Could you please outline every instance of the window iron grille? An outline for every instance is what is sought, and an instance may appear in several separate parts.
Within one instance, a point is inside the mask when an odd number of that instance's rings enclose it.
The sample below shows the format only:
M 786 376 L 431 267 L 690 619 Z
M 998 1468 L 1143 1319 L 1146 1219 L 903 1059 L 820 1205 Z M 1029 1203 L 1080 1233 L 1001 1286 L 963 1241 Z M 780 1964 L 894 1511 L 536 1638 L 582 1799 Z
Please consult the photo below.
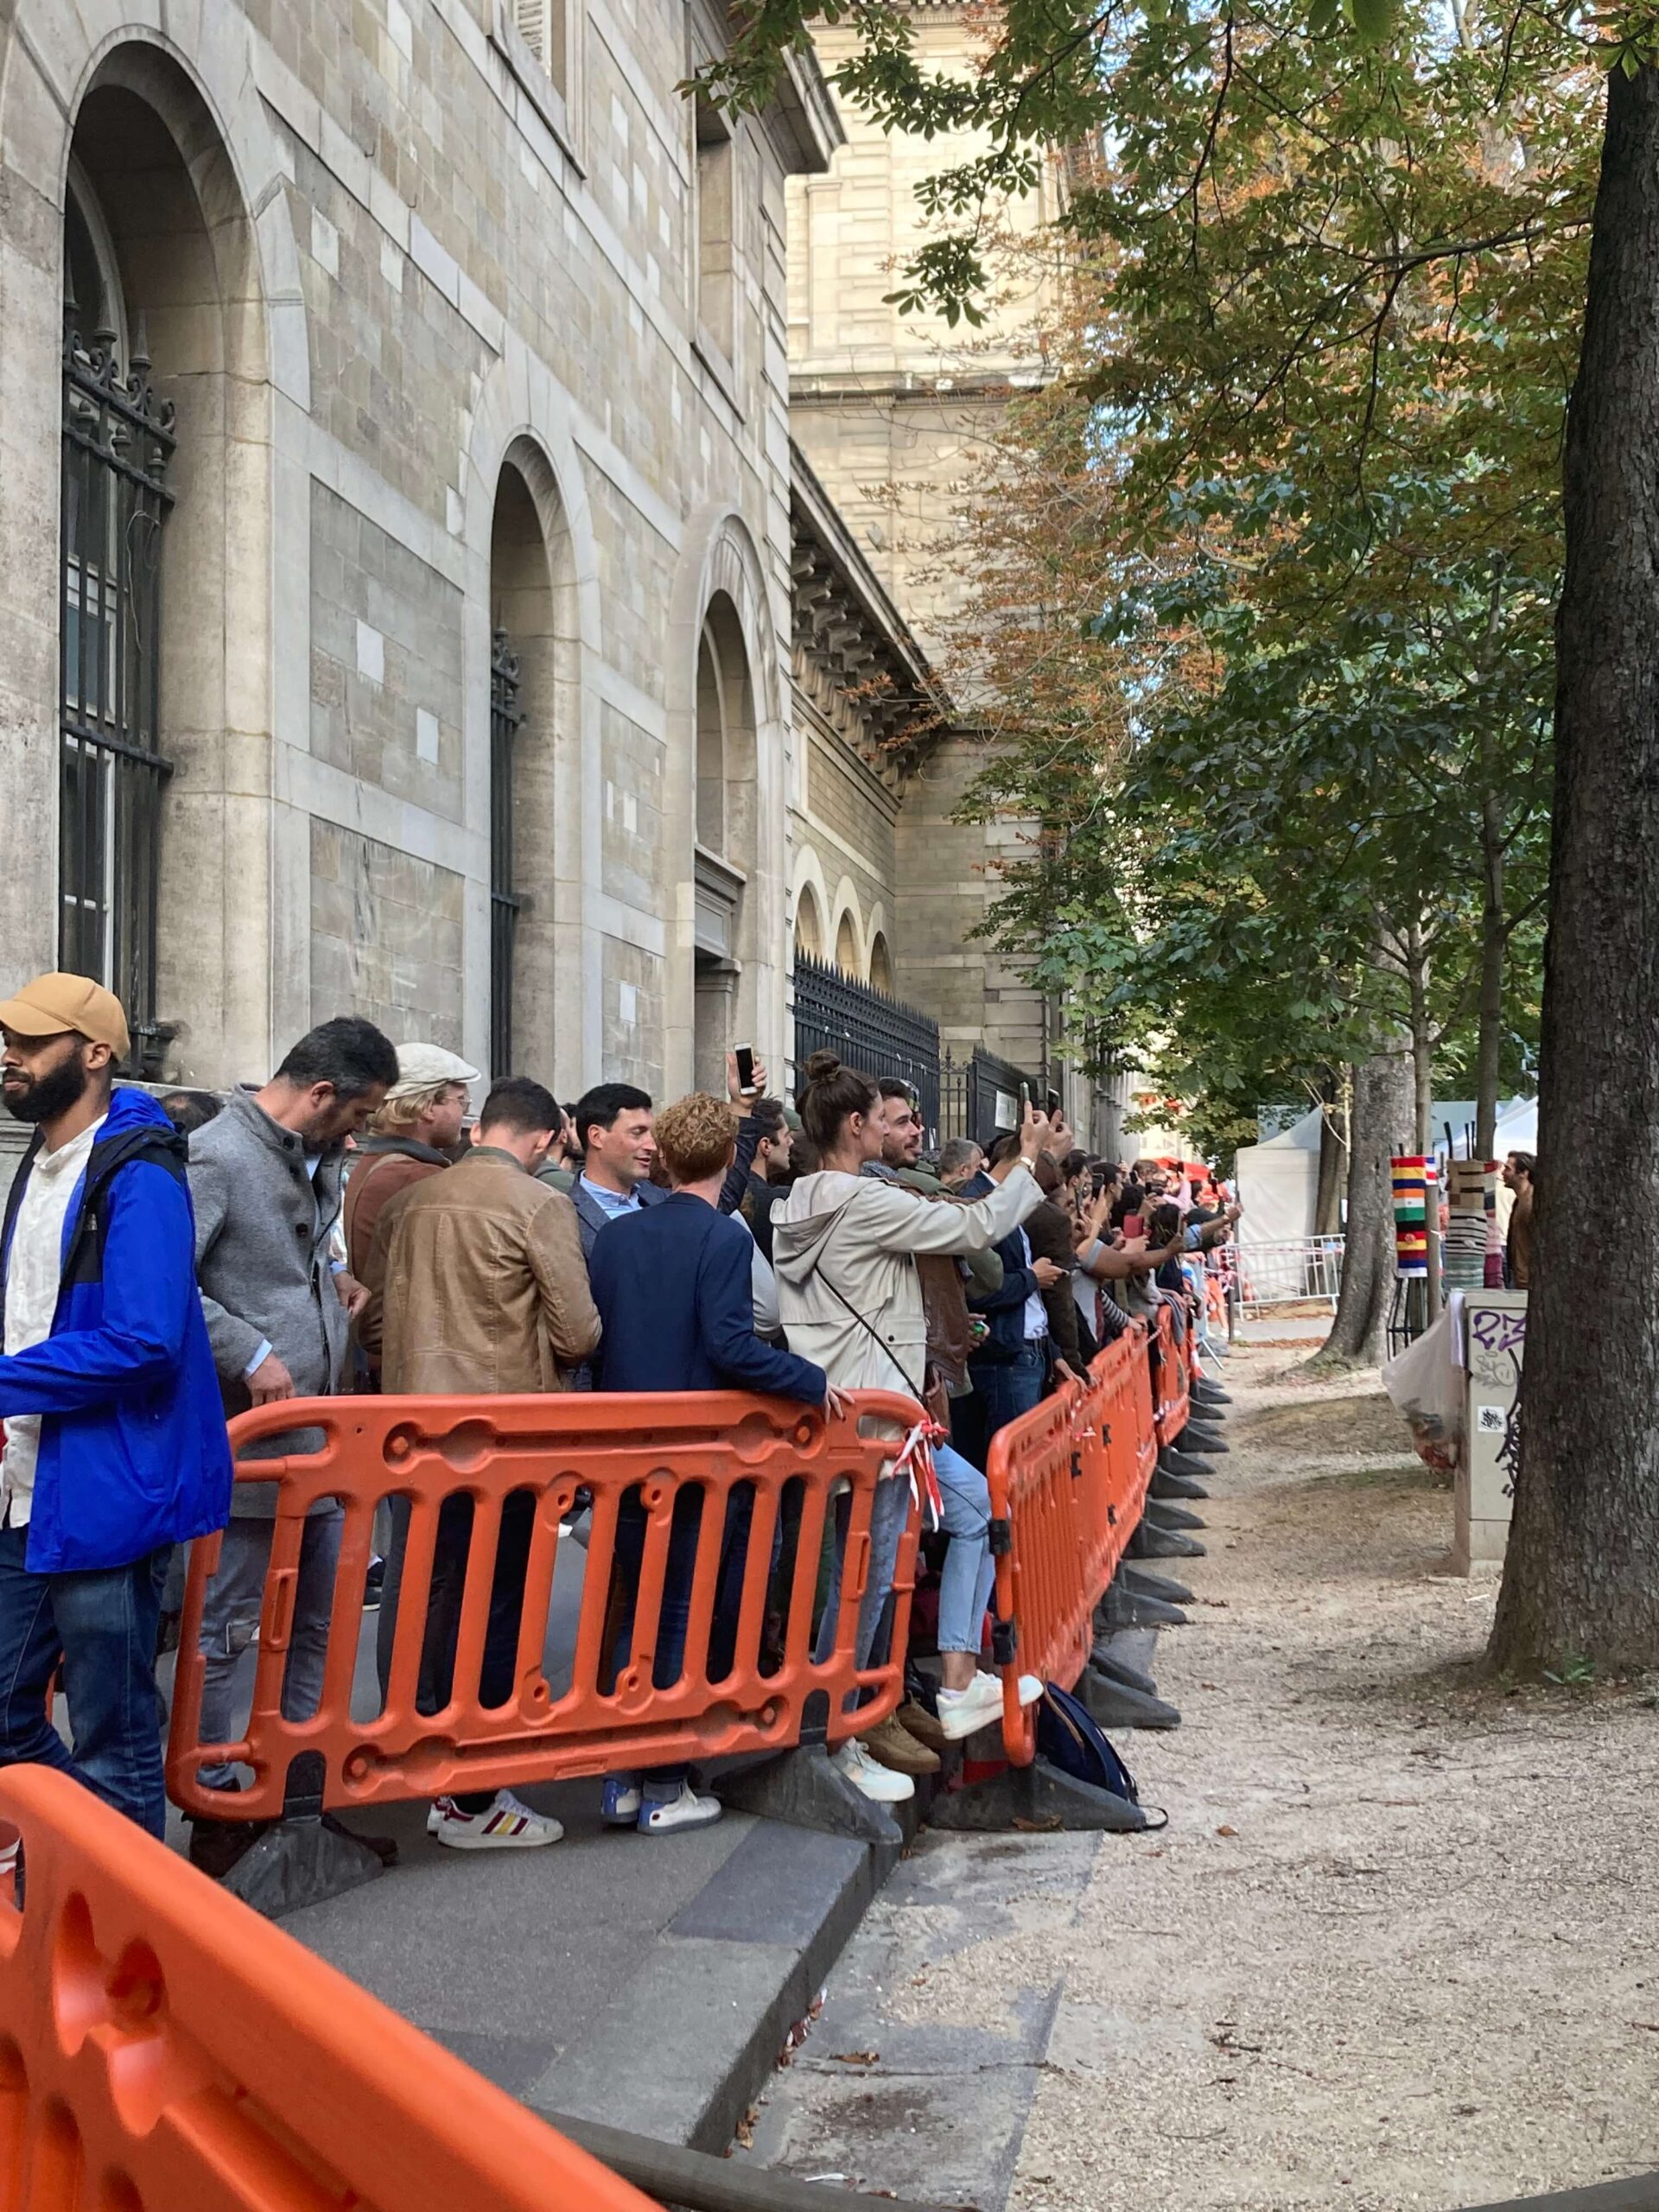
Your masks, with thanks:
M 491 663 L 491 1076 L 495 1078 L 512 1072 L 514 957 L 518 921 L 524 902 L 515 888 L 513 773 L 516 738 L 524 719 L 519 705 L 520 662 L 503 629 L 493 633 Z
M 75 329 L 72 302 L 67 306 L 63 348 L 60 736 L 60 961 L 64 969 L 97 977 L 122 999 L 133 1040 L 132 1062 L 140 1074 L 156 1076 L 171 1030 L 156 1019 L 156 959 L 162 790 L 173 766 L 162 753 L 159 715 L 162 533 L 174 496 L 163 480 L 175 448 L 174 403 L 155 396 L 142 321 L 128 370 L 122 371 L 113 331 L 101 327 L 87 340 Z

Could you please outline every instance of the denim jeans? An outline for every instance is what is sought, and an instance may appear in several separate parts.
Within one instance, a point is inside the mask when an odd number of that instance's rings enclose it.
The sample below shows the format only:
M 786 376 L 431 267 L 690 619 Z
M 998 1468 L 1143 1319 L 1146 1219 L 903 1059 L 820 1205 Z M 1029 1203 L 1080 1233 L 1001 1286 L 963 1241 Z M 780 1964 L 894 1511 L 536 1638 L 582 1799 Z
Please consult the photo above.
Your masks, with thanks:
M 949 1539 L 940 1579 L 938 1643 L 940 1651 L 979 1653 L 982 1640 L 982 1624 L 995 1580 L 995 1564 L 989 1551 L 990 1500 L 986 1478 L 948 1443 L 934 1446 L 933 1459 L 941 1496 L 943 1527 Z
M 271 1520 L 232 1517 L 223 1533 L 219 1568 L 208 1583 L 203 1605 L 200 1646 L 205 1662 L 200 1729 L 203 1744 L 228 1741 L 236 1736 L 234 1684 L 238 1662 L 251 1643 L 259 1624 L 274 1529 Z M 282 1701 L 285 1719 L 308 1719 L 315 1713 L 322 1693 L 330 1617 L 344 1519 L 341 1508 L 308 1516 L 304 1527 Z M 230 1789 L 236 1778 L 233 1763 L 213 1763 L 200 1769 L 200 1782 L 210 1788 Z
M 1047 1371 L 1047 1338 L 1028 1339 L 1012 1360 L 1002 1362 L 976 1362 L 969 1370 L 982 1404 L 988 1442 L 1002 1427 L 1031 1410 L 1041 1400 Z
M 0 1764 L 37 1763 L 65 1770 L 159 1839 L 164 1834 L 165 1801 L 154 1664 L 162 1592 L 170 1547 L 162 1547 L 124 1567 L 40 1575 L 26 1569 L 27 1528 L 0 1529 Z M 73 1747 L 67 1749 L 52 1721 L 47 1701 L 51 1677 L 61 1661 Z
M 911 1505 L 910 1476 L 906 1472 L 878 1479 L 869 1522 L 868 1579 L 861 1605 L 855 1645 L 856 1664 L 861 1669 L 869 1665 L 883 1613 L 891 1596 L 899 1549 Z M 834 1554 L 814 1658 L 821 1664 L 834 1650 L 840 1603 L 841 1574 L 845 1548 L 846 1515 L 838 1512 L 833 1536 Z

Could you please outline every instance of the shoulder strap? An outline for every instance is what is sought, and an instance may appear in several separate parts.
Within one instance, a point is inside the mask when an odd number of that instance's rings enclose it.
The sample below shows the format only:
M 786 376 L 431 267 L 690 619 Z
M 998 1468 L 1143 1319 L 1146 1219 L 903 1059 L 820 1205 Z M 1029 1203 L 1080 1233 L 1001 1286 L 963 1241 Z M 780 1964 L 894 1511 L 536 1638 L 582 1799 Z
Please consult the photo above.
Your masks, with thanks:
M 820 1279 L 839 1303 L 879 1347 L 898 1375 L 906 1393 L 914 1395 L 915 1386 L 899 1362 L 891 1347 L 864 1315 L 857 1310 L 829 1275 L 821 1259 L 817 1271 Z M 839 1216 L 824 1239 L 826 1249 L 841 1224 Z

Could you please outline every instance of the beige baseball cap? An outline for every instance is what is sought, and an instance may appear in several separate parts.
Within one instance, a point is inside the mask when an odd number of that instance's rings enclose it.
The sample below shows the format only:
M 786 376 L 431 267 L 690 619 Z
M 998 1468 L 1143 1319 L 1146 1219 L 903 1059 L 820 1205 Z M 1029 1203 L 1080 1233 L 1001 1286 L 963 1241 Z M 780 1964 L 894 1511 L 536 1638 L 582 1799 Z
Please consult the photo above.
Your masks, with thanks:
M 393 1099 L 450 1082 L 470 1084 L 479 1079 L 480 1071 L 455 1053 L 431 1043 L 411 1043 L 397 1046 L 398 1079 L 387 1096 Z
M 118 1061 L 127 1057 L 130 1043 L 127 1020 L 117 996 L 91 978 L 70 973 L 54 972 L 40 976 L 0 1005 L 0 1025 L 20 1036 L 39 1038 L 73 1032 L 92 1042 L 107 1044 Z

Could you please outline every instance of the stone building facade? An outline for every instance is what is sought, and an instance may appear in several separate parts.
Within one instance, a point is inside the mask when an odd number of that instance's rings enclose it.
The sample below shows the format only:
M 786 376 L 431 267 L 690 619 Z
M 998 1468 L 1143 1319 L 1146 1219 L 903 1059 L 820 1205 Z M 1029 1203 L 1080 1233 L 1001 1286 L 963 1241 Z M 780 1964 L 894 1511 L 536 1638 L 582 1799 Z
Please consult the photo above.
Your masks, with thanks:
M 198 1083 L 256 1078 L 312 1020 L 345 1008 L 573 1088 L 605 1072 L 670 1091 L 712 1071 L 734 1034 L 786 1058 L 791 800 L 807 784 L 791 715 L 792 544 L 785 310 L 785 179 L 824 172 L 841 129 L 817 67 L 793 66 L 772 110 L 731 130 L 676 89 L 723 36 L 724 14 L 692 0 L 17 0 L 0 24 L 0 937 L 8 976 L 67 963 L 101 969 L 145 1017 L 148 1066 Z
M 927 235 L 916 191 L 922 180 L 976 150 L 971 139 L 891 135 L 843 102 L 846 143 L 822 174 L 797 175 L 789 185 L 789 335 L 792 430 L 798 446 L 863 559 L 925 655 L 944 658 L 964 587 L 948 555 L 962 501 L 982 489 L 998 417 L 1013 391 L 1041 380 L 1045 269 L 1039 254 L 1010 256 L 985 326 L 963 333 L 934 317 L 904 315 L 891 300 L 898 270 Z M 971 935 L 997 894 L 996 854 L 1025 833 L 1023 824 L 964 825 L 953 817 L 984 755 L 970 725 L 972 700 L 958 696 L 953 713 L 908 766 L 901 809 L 890 826 L 867 804 L 862 849 L 891 869 L 871 889 L 888 918 L 897 992 L 938 1019 L 945 1046 L 959 1053 L 977 1043 L 1063 1089 L 1080 1125 L 1091 1113 L 1091 1090 L 1059 1055 L 1059 1019 L 1019 969 Z M 916 48 L 923 67 L 949 73 L 972 67 L 984 20 L 974 0 L 911 0 Z M 1058 175 L 1003 213 L 1011 232 L 1031 241 L 1057 213 Z M 818 25 L 814 42 L 829 76 L 848 58 L 855 35 L 846 25 Z M 815 849 L 804 832 L 798 872 Z

